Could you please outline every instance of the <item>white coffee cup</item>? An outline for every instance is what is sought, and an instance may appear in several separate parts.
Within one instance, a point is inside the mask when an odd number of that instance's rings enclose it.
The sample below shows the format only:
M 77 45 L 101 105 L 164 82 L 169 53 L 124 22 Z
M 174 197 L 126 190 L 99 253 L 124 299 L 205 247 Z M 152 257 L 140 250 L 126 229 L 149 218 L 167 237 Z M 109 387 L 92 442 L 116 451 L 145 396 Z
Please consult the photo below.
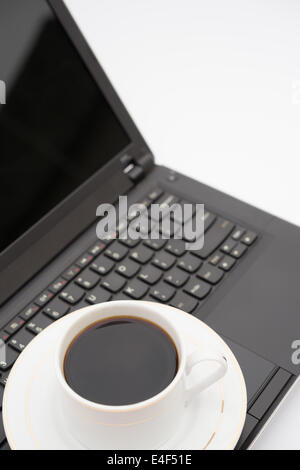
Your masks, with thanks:
M 59 397 L 61 402 L 62 410 L 69 432 L 88 449 L 155 449 L 165 444 L 178 428 L 179 424 L 183 417 L 185 406 L 201 392 L 224 376 L 227 370 L 227 360 L 218 353 L 204 355 L 197 350 L 188 356 L 186 341 L 176 326 L 166 319 L 165 308 L 171 308 L 156 303 L 135 301 L 117 301 L 95 305 L 84 309 L 85 313 L 74 317 L 74 321 L 63 336 L 57 347 L 55 358 Z M 83 398 L 70 388 L 66 381 L 64 373 L 64 358 L 71 343 L 78 334 L 91 324 L 109 318 L 121 316 L 134 317 L 147 320 L 157 325 L 171 337 L 176 347 L 178 354 L 178 370 L 173 380 L 163 391 L 147 400 L 134 404 L 118 406 L 110 406 L 92 402 Z M 204 361 L 213 361 L 218 365 L 209 373 L 205 375 L 195 367 Z M 187 377 L 192 373 L 196 375 L 193 381 L 193 386 L 189 387 Z

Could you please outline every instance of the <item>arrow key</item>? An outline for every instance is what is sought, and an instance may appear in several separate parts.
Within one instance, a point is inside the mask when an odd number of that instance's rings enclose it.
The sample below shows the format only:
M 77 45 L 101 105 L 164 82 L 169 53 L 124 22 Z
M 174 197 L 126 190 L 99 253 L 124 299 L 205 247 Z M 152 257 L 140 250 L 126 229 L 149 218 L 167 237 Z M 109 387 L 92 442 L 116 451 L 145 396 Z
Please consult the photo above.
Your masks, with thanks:
M 68 286 L 61 292 L 60 297 L 61 299 L 70 304 L 73 305 L 80 301 L 83 297 L 85 295 L 85 291 L 73 284 L 72 284 Z

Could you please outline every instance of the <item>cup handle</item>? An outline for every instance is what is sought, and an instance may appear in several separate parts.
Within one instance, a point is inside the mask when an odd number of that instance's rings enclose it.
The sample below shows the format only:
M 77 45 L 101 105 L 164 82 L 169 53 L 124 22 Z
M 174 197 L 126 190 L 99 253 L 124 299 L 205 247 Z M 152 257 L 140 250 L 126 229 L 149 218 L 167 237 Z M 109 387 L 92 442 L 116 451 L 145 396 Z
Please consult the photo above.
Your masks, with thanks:
M 195 395 L 201 392 L 225 376 L 228 368 L 227 360 L 224 356 L 217 354 L 212 355 L 208 357 L 196 350 L 187 357 L 186 366 L 186 370 L 185 370 L 187 377 L 191 373 L 195 366 L 196 366 L 203 362 L 214 362 L 218 365 L 210 374 L 205 377 L 200 378 L 195 385 L 186 388 L 187 398 L 188 402 Z

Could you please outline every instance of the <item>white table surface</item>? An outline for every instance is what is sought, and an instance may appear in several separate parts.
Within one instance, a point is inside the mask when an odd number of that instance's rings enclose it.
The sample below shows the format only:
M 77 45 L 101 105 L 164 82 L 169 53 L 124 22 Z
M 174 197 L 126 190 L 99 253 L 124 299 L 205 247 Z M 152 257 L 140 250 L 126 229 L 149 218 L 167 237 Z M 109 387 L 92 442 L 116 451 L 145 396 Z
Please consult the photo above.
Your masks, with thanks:
M 300 226 L 300 186 L 299 182 L 300 164 L 300 0 L 65 0 L 117 91 L 155 155 L 157 162 L 182 172 Z M 254 446 L 258 449 L 300 449 L 299 421 L 300 417 L 300 382 Z

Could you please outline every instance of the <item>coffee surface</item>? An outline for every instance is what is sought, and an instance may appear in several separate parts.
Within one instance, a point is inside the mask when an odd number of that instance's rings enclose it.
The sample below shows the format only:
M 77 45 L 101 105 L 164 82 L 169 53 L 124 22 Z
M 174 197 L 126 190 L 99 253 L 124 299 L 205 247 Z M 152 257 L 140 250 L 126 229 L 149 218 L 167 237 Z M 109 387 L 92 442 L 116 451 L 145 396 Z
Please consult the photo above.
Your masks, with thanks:
M 169 385 L 177 373 L 178 359 L 176 348 L 173 342 L 166 332 L 152 323 L 133 317 L 127 317 L 122 316 L 108 319 L 94 324 L 81 332 L 73 341 L 66 354 L 64 364 L 64 370 L 66 381 L 73 390 L 84 398 L 97 403 L 107 405 L 127 405 L 140 402 L 153 397 Z

